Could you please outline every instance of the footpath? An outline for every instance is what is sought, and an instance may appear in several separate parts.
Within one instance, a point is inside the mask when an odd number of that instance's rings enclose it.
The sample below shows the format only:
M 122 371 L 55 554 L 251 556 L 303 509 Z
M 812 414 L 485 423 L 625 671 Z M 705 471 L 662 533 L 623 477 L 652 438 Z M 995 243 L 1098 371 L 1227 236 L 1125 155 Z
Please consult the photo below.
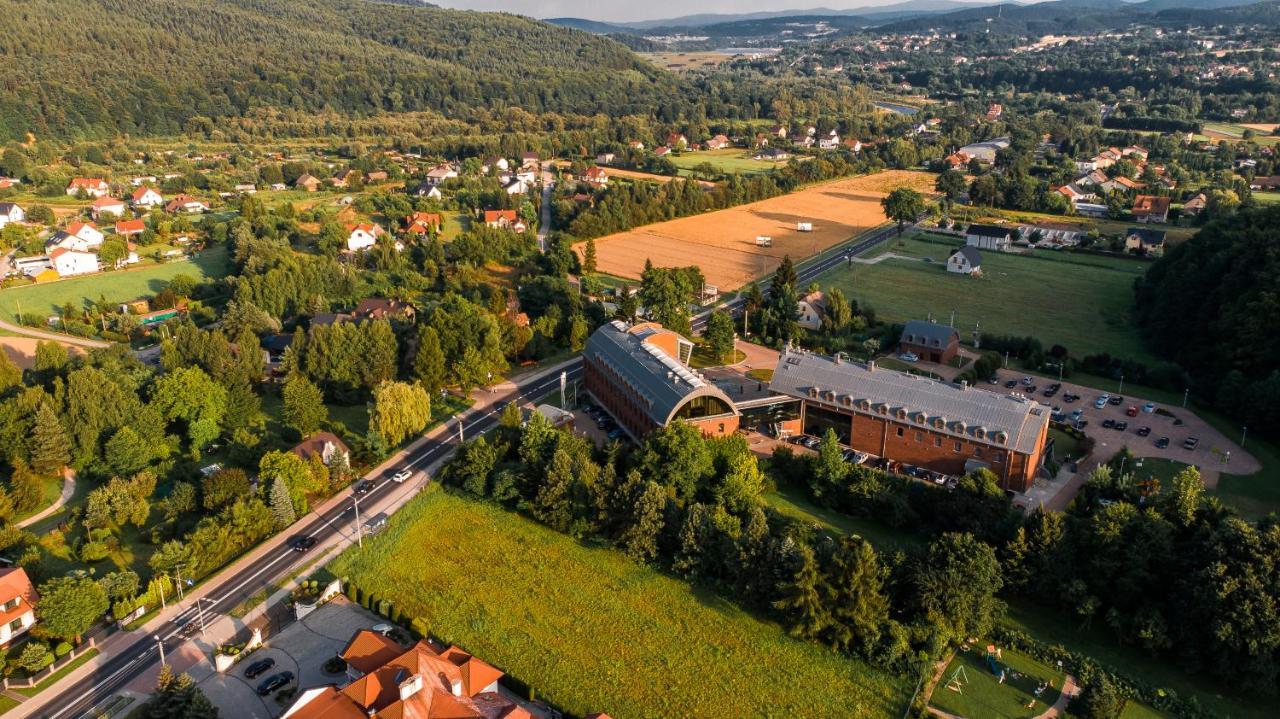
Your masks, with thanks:
M 37 713 L 49 698 L 62 696 L 99 671 L 103 665 L 142 638 L 168 635 L 174 628 L 170 623 L 178 616 L 192 612 L 199 601 L 211 599 L 210 594 L 224 591 L 224 581 L 244 575 L 249 567 L 264 556 L 293 552 L 286 544 L 295 531 L 285 530 L 264 541 L 199 585 L 190 589 L 180 601 L 170 604 L 142 626 L 130 631 L 118 631 L 106 637 L 103 629 L 90 633 L 97 643 L 99 654 L 4 715 L 6 719 L 23 719 Z M 294 582 L 357 542 L 357 535 L 348 524 L 310 550 L 308 562 L 281 582 L 274 577 L 261 577 L 260 586 L 276 589 L 269 597 L 241 617 L 207 613 L 205 630 L 165 658 L 176 672 L 189 672 L 198 682 L 214 672 L 211 659 L 214 650 L 260 620 L 291 592 Z M 520 402 L 534 401 L 540 397 L 510 396 L 522 386 L 554 377 L 577 361 L 576 357 L 547 368 L 539 368 L 517 375 L 491 388 L 478 388 L 469 395 L 474 404 L 458 416 L 470 425 L 500 413 L 508 400 Z M 393 513 L 424 489 L 449 456 L 445 455 L 430 464 L 415 469 L 416 479 L 397 486 L 366 508 L 362 502 L 361 513 L 370 516 L 380 512 Z M 381 474 L 430 442 L 442 441 L 457 432 L 457 418 L 441 423 L 366 474 Z M 152 690 L 159 672 L 159 663 L 152 663 L 149 669 L 131 681 L 123 695 L 141 699 Z M 342 491 L 312 510 L 317 517 L 350 501 L 350 492 Z M 245 584 L 257 578 L 246 576 Z M 74 719 L 69 715 L 57 719 Z M 308 521 L 311 515 L 298 520 Z

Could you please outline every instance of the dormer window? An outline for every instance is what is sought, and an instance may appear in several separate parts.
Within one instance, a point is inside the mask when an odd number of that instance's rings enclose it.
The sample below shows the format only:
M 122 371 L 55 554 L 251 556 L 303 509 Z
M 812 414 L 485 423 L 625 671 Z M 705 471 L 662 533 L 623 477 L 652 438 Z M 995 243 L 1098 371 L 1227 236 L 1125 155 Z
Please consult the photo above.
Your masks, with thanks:
M 944 430 L 946 425 L 946 421 L 944 417 L 938 416 L 933 421 L 933 427 L 939 430 Z
M 982 427 L 976 427 L 974 430 L 974 436 L 979 439 L 985 439 L 986 434 L 986 430 Z

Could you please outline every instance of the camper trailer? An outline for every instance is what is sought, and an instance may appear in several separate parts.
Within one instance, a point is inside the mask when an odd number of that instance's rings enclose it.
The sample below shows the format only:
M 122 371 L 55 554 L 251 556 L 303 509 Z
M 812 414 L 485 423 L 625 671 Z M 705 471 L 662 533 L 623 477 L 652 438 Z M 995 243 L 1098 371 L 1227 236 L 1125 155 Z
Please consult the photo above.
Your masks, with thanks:
M 772 247 L 772 238 L 768 236 L 756 236 L 756 245 L 759 247 Z
M 798 222 L 797 225 L 797 232 L 813 232 L 813 226 L 811 222 Z

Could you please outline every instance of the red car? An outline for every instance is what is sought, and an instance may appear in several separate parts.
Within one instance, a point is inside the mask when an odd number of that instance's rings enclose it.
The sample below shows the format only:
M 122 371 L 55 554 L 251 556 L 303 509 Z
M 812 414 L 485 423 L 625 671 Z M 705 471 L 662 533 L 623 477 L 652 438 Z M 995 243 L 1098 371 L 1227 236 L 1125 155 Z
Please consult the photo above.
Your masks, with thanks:
M 1126 415 L 1130 417 L 1136 417 L 1138 414 L 1138 408 L 1135 406 L 1129 406 L 1126 411 Z

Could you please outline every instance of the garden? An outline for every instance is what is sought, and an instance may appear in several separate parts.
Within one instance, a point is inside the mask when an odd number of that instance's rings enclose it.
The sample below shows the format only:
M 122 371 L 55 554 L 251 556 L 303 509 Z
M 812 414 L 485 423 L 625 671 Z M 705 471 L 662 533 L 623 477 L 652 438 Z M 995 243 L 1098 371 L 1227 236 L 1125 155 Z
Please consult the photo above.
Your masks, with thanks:
M 1050 667 L 1015 651 L 978 641 L 961 647 L 944 670 L 932 694 L 931 706 L 948 713 L 964 717 L 991 719 L 1025 719 L 1040 715 L 1059 699 L 1065 676 L 1061 670 Z

